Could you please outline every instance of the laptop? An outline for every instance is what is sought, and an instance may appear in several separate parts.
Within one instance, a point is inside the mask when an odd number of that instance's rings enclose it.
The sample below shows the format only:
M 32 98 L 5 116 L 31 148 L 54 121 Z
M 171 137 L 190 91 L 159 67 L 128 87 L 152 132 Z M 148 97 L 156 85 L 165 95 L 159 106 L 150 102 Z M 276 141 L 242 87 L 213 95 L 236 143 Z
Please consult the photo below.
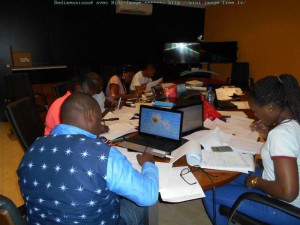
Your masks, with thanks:
M 177 110 L 161 108 L 150 106 L 142 105 L 140 108 L 140 115 L 138 135 L 130 140 L 121 142 L 119 146 L 127 148 L 132 150 L 144 152 L 147 147 L 147 152 L 160 152 L 160 151 L 169 153 L 181 146 L 187 140 L 182 140 L 182 132 L 183 116 L 183 112 Z
M 199 130 L 204 129 L 203 124 L 203 106 L 202 102 L 197 102 L 199 103 L 194 103 L 189 105 L 179 106 L 177 107 L 176 105 L 176 109 L 182 111 L 184 114 L 183 119 L 182 132 L 182 136 L 184 136 L 192 133 Z

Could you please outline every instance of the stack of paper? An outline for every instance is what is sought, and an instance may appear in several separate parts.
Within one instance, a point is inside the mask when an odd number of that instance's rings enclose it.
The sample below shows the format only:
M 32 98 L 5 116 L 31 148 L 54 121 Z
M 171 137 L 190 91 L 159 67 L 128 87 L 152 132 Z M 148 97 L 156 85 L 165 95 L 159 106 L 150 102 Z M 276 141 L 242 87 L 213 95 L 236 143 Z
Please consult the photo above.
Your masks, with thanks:
M 243 154 L 235 152 L 223 152 L 221 153 L 217 152 L 205 151 L 206 150 L 202 151 L 202 161 L 200 165 L 203 168 L 214 169 L 218 170 L 233 171 L 245 173 L 248 173 L 248 171 L 254 171 L 255 166 L 253 156 L 248 154 Z
M 156 162 L 156 166 L 158 167 L 159 173 L 159 191 L 163 200 L 167 202 L 180 202 L 199 198 L 206 197 L 201 187 L 192 173 L 189 173 L 183 176 L 188 182 L 192 183 L 197 182 L 193 185 L 190 185 L 183 180 L 180 176 L 181 170 L 188 167 L 172 167 L 172 163 L 164 163 Z M 133 167 L 140 172 L 142 167 L 137 163 L 136 155 L 140 153 L 132 152 L 128 152 L 126 148 L 116 147 L 122 154 L 126 156 L 128 160 L 132 163 Z
M 223 128 L 216 127 L 212 130 L 199 131 L 185 137 L 186 139 L 191 140 L 198 141 L 199 145 L 201 144 L 206 150 L 211 150 L 211 147 L 219 146 L 223 146 L 226 145 L 232 147 L 233 151 L 239 152 L 246 153 L 254 155 L 255 154 L 259 154 L 262 146 L 263 146 L 263 142 L 256 142 L 257 138 L 255 135 L 255 139 L 251 137 L 251 133 L 248 137 L 246 136 L 231 135 L 233 134 L 223 132 Z M 235 130 L 231 132 L 238 132 Z M 172 155 L 173 157 L 173 152 Z

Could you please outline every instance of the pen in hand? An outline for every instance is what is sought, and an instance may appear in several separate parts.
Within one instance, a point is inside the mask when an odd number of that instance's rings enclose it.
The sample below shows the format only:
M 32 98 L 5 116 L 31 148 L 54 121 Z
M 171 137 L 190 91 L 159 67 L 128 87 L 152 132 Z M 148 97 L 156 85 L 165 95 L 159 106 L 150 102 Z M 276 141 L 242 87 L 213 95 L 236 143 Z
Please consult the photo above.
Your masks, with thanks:
M 145 151 L 144 149 L 143 156 L 146 152 L 148 147 L 146 145 Z
M 108 121 L 112 121 L 119 120 L 119 118 L 110 118 L 108 119 L 102 119 L 103 122 Z

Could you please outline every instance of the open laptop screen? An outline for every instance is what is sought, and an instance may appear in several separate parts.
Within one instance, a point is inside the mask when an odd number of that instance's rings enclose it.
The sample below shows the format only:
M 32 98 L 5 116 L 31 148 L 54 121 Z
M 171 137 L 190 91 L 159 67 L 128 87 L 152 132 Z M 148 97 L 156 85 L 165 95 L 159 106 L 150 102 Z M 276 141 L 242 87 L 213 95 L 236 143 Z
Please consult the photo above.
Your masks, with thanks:
M 160 137 L 162 137 L 178 141 L 182 140 L 181 139 L 182 114 L 182 112 L 169 110 L 146 106 L 141 106 L 140 113 L 140 117 L 139 132 L 144 134 L 148 134 Z
M 197 104 L 177 109 L 184 112 L 183 122 L 182 131 L 184 133 L 185 133 L 198 130 L 202 128 L 203 128 L 203 107 L 202 102 L 201 104 Z

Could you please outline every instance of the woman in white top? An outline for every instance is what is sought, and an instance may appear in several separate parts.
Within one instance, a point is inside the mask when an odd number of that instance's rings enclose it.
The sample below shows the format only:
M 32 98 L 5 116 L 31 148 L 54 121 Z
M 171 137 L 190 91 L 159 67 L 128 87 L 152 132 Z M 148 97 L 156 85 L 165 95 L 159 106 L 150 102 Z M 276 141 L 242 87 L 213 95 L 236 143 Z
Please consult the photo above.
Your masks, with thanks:
M 134 74 L 134 70 L 132 66 L 124 66 L 122 75 L 115 75 L 110 78 L 106 89 L 106 98 L 108 102 L 112 104 L 116 102 L 121 98 L 125 100 L 128 99 L 138 97 L 138 93 L 129 94 L 126 87 L 126 84 L 129 84 L 132 80 L 132 78 Z
M 249 191 L 257 192 L 268 195 L 291 204 L 300 208 L 299 183 L 300 165 L 300 91 L 298 82 L 292 75 L 280 75 L 279 77 L 271 76 L 266 77 L 256 82 L 249 94 L 249 105 L 254 114 L 259 120 L 252 125 L 252 130 L 257 130 L 266 141 L 262 148 L 261 153 L 264 169 L 262 170 L 257 168 L 255 173 L 248 176 L 242 175 L 236 180 L 227 185 L 216 189 L 216 206 L 225 205 L 231 207 L 235 200 L 243 193 Z M 300 224 L 300 221 L 293 217 L 265 205 L 253 202 L 247 201 L 240 206 L 238 211 L 265 223 L 272 224 Z M 213 212 L 212 195 L 211 191 L 206 191 L 206 197 L 203 201 L 210 218 L 214 217 Z M 219 209 L 217 208 L 216 224 L 227 224 L 227 219 L 219 214 Z

